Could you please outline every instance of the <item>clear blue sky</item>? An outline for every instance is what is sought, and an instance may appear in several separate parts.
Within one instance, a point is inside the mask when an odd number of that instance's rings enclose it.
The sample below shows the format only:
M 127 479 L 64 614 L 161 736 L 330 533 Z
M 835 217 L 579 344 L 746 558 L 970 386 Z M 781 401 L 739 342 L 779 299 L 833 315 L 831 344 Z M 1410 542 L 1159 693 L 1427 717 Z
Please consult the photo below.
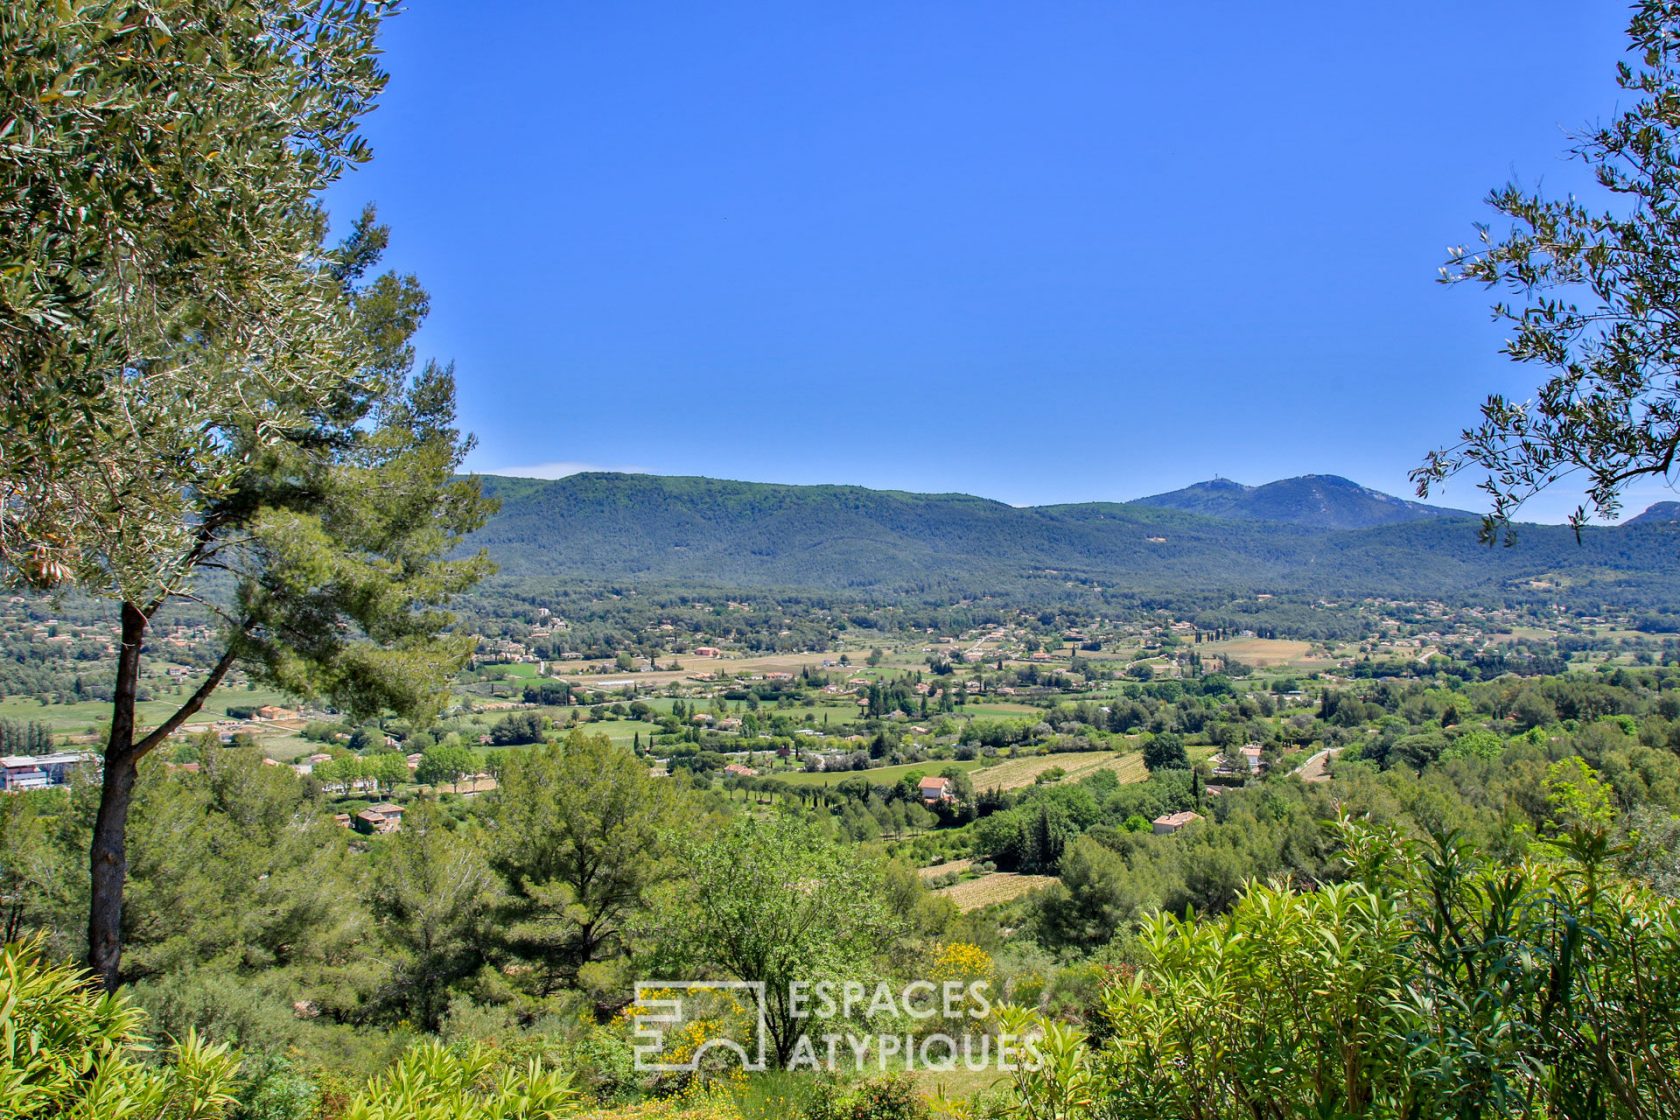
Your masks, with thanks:
M 552 475 L 577 466 L 976 493 L 1017 503 L 1132 498 L 1220 474 L 1250 483 L 1306 472 L 1337 473 L 1397 494 L 1426 449 L 1451 438 L 1490 389 L 1525 395 L 1535 376 L 1500 359 L 1484 293 L 1434 284 L 1446 244 L 1468 239 L 1487 190 L 1511 177 L 1561 191 L 1582 181 L 1563 153 L 1568 132 L 1612 111 L 1626 8 L 1598 0 L 1489 0 L 1381 5 L 1334 3 L 961 2 L 844 4 L 422 3 L 390 24 L 385 44 L 393 82 L 367 129 L 377 157 L 334 192 L 335 214 L 371 198 L 394 228 L 392 264 L 418 273 L 435 299 L 421 350 L 457 362 L 463 422 L 480 437 L 474 469 Z M 1468 479 L 1447 491 L 1449 504 L 1480 508 Z M 1529 512 L 1553 520 L 1570 503 L 1562 494 Z M 1632 509 L 1670 493 L 1639 491 Z

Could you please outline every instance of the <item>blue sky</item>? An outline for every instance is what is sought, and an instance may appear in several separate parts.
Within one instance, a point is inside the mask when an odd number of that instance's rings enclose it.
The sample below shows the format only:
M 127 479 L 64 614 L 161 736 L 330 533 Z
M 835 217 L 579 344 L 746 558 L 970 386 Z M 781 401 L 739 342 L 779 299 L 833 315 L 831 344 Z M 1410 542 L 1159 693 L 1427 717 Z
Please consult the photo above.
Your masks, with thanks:
M 1599 0 L 1352 3 L 963 3 L 821 5 L 496 3 L 414 5 L 385 35 L 391 87 L 367 129 L 377 157 L 333 192 L 339 216 L 371 198 L 394 228 L 392 265 L 418 273 L 435 300 L 421 351 L 457 362 L 462 419 L 481 441 L 469 465 L 485 472 L 555 474 L 584 467 L 976 493 L 1016 503 L 1132 498 L 1220 475 L 1252 483 L 1307 472 L 1337 473 L 1397 494 L 1426 449 L 1450 439 L 1491 389 L 1526 396 L 1537 376 L 1502 360 L 1484 293 L 1433 283 L 1447 244 L 1468 239 L 1488 189 L 1511 178 L 1559 192 L 1583 181 L 1564 155 L 1566 133 L 1614 110 L 1626 8 Z M 1550 521 L 1573 503 L 1563 492 L 1528 511 Z M 1480 508 L 1470 479 L 1447 491 L 1448 504 Z M 1672 494 L 1661 486 L 1631 495 L 1631 510 Z

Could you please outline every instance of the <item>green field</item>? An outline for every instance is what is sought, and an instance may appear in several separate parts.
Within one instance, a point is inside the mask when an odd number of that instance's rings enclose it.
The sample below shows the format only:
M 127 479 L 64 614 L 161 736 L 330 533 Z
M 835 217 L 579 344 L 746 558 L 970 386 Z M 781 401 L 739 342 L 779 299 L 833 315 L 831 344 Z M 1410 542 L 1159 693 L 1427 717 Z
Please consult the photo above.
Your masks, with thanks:
M 1043 716 L 1044 710 L 1030 705 L 1006 701 L 995 701 L 983 703 L 969 703 L 958 710 L 958 715 L 997 717 L 1018 717 L 1026 715 Z
M 323 749 L 323 744 L 305 739 L 298 735 L 289 733 L 277 735 L 265 736 L 258 739 L 258 744 L 264 755 L 282 762 L 292 762 Z
M 563 734 L 569 730 L 571 716 L 580 709 L 566 706 L 539 706 L 481 713 L 468 719 L 469 725 L 486 734 L 495 723 L 509 715 L 519 712 L 535 712 L 548 718 L 556 730 Z M 604 735 L 616 743 L 631 744 L 636 733 L 640 732 L 644 744 L 661 729 L 655 724 L 632 719 L 615 719 L 588 722 L 577 725 L 587 733 Z
M 34 699 L 13 697 L 0 701 L 0 718 L 35 721 L 48 725 L 57 734 L 64 735 L 103 730 L 109 724 L 111 708 L 109 702 L 87 701 L 70 704 L 43 704 Z M 270 705 L 296 707 L 296 700 L 272 690 L 235 687 L 217 691 L 188 724 L 203 724 L 226 718 L 228 706 L 240 707 Z M 162 698 L 139 703 L 136 707 L 136 719 L 142 727 L 155 726 L 174 712 L 191 690 L 184 687 L 179 696 L 167 692 Z
M 814 727 L 822 727 L 823 717 L 827 716 L 831 724 L 838 724 L 856 721 L 859 717 L 860 707 L 853 701 L 826 701 L 809 707 L 800 706 L 789 709 L 778 709 L 770 705 L 761 708 L 761 712 L 785 716 L 801 722 L 810 716 L 810 725 Z
M 852 777 L 862 777 L 875 785 L 893 785 L 905 774 L 917 771 L 925 775 L 936 775 L 948 767 L 954 767 L 971 773 L 980 768 L 981 763 L 977 760 L 962 761 L 942 760 L 931 760 L 926 762 L 883 767 L 861 771 L 837 771 L 812 773 L 797 771 L 767 775 L 792 785 L 809 786 L 832 786 Z
M 657 725 L 635 720 L 616 720 L 587 723 L 579 726 L 587 733 L 604 735 L 615 744 L 628 746 L 633 743 L 635 735 L 639 733 L 644 748 L 649 744 L 653 735 L 658 733 L 660 729 Z

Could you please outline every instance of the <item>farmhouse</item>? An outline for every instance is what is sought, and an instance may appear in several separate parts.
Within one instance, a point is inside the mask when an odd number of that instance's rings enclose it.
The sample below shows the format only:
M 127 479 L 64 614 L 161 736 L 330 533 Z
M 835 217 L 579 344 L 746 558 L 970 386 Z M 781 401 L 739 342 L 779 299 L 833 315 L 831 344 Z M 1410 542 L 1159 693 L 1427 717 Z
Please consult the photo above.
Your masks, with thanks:
M 946 803 L 954 801 L 955 796 L 950 779 L 936 776 L 921 777 L 918 788 L 921 799 L 925 804 Z
M 400 806 L 387 802 L 373 805 L 357 814 L 357 820 L 363 825 L 363 830 L 381 834 L 395 832 L 400 829 L 404 809 Z
M 1256 744 L 1251 744 L 1241 748 L 1236 752 L 1228 752 L 1217 757 L 1215 763 L 1214 772 L 1222 776 L 1241 775 L 1252 776 L 1260 774 L 1265 767 L 1262 760 L 1263 748 Z
M 721 652 L 717 647 L 704 646 L 694 649 L 694 656 L 706 658 L 716 658 L 721 656 Z
M 727 764 L 723 769 L 724 774 L 739 777 L 749 777 L 758 775 L 758 771 L 752 767 L 736 763 Z
M 1175 813 L 1163 815 L 1153 821 L 1153 834 L 1162 835 L 1175 833 L 1189 824 L 1203 819 L 1200 814 L 1189 811 L 1184 811 Z

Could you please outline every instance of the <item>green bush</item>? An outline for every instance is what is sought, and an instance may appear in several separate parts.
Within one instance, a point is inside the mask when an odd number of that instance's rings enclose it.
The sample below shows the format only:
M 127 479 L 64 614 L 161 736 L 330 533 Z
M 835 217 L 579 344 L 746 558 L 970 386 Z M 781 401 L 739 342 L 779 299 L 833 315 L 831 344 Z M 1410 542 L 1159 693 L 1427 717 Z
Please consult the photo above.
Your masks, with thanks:
M 927 1120 L 929 1110 L 911 1077 L 902 1073 L 893 1073 L 860 1081 L 849 1085 L 825 1078 L 811 1094 L 806 1105 L 807 1120 Z
M 1141 967 L 1104 990 L 1109 1035 L 1098 1045 L 1053 1021 L 1031 1018 L 1053 1060 L 1015 1080 L 1019 1113 L 1030 1118 L 1132 1120 L 1184 1115 L 1220 1120 L 1269 1116 L 1524 1118 L 1625 1120 L 1671 1114 L 1680 1098 L 1680 902 L 1616 876 L 1603 812 L 1580 812 L 1515 866 L 1489 858 L 1456 833 L 1439 833 L 1421 843 L 1361 826 L 1343 826 L 1349 881 L 1300 892 L 1283 885 L 1250 885 L 1224 914 L 1209 920 L 1163 913 L 1146 922 L 1134 946 Z M 1553 766 L 1547 788 L 1560 820 L 1604 797 L 1585 767 Z
M 305 1027 L 288 1003 L 219 964 L 166 973 L 132 986 L 128 996 L 147 1014 L 150 1031 L 161 1036 L 180 1037 L 189 1031 L 245 1050 L 282 1052 L 301 1043 Z
M 236 1100 L 229 1111 L 227 1120 L 313 1120 L 319 1114 L 320 1094 L 316 1085 L 297 1071 L 285 1058 L 273 1055 L 265 1055 L 245 1061 L 235 1093 Z
M 41 961 L 38 943 L 9 944 L 0 950 L 0 1115 L 13 1120 L 104 1120 L 111 1117 L 216 1118 L 228 1113 L 239 1062 L 225 1046 L 205 1044 L 193 1032 L 152 1058 L 142 1033 L 143 1013 L 120 998 L 95 990 L 82 971 Z
M 576 1110 L 577 1098 L 569 1077 L 546 1067 L 535 1057 L 522 1066 L 507 1062 L 493 1050 L 483 1046 L 452 1047 L 433 1041 L 414 1046 L 388 1071 L 370 1080 L 365 1089 L 351 1100 L 343 1113 L 343 1120 L 555 1120 Z

